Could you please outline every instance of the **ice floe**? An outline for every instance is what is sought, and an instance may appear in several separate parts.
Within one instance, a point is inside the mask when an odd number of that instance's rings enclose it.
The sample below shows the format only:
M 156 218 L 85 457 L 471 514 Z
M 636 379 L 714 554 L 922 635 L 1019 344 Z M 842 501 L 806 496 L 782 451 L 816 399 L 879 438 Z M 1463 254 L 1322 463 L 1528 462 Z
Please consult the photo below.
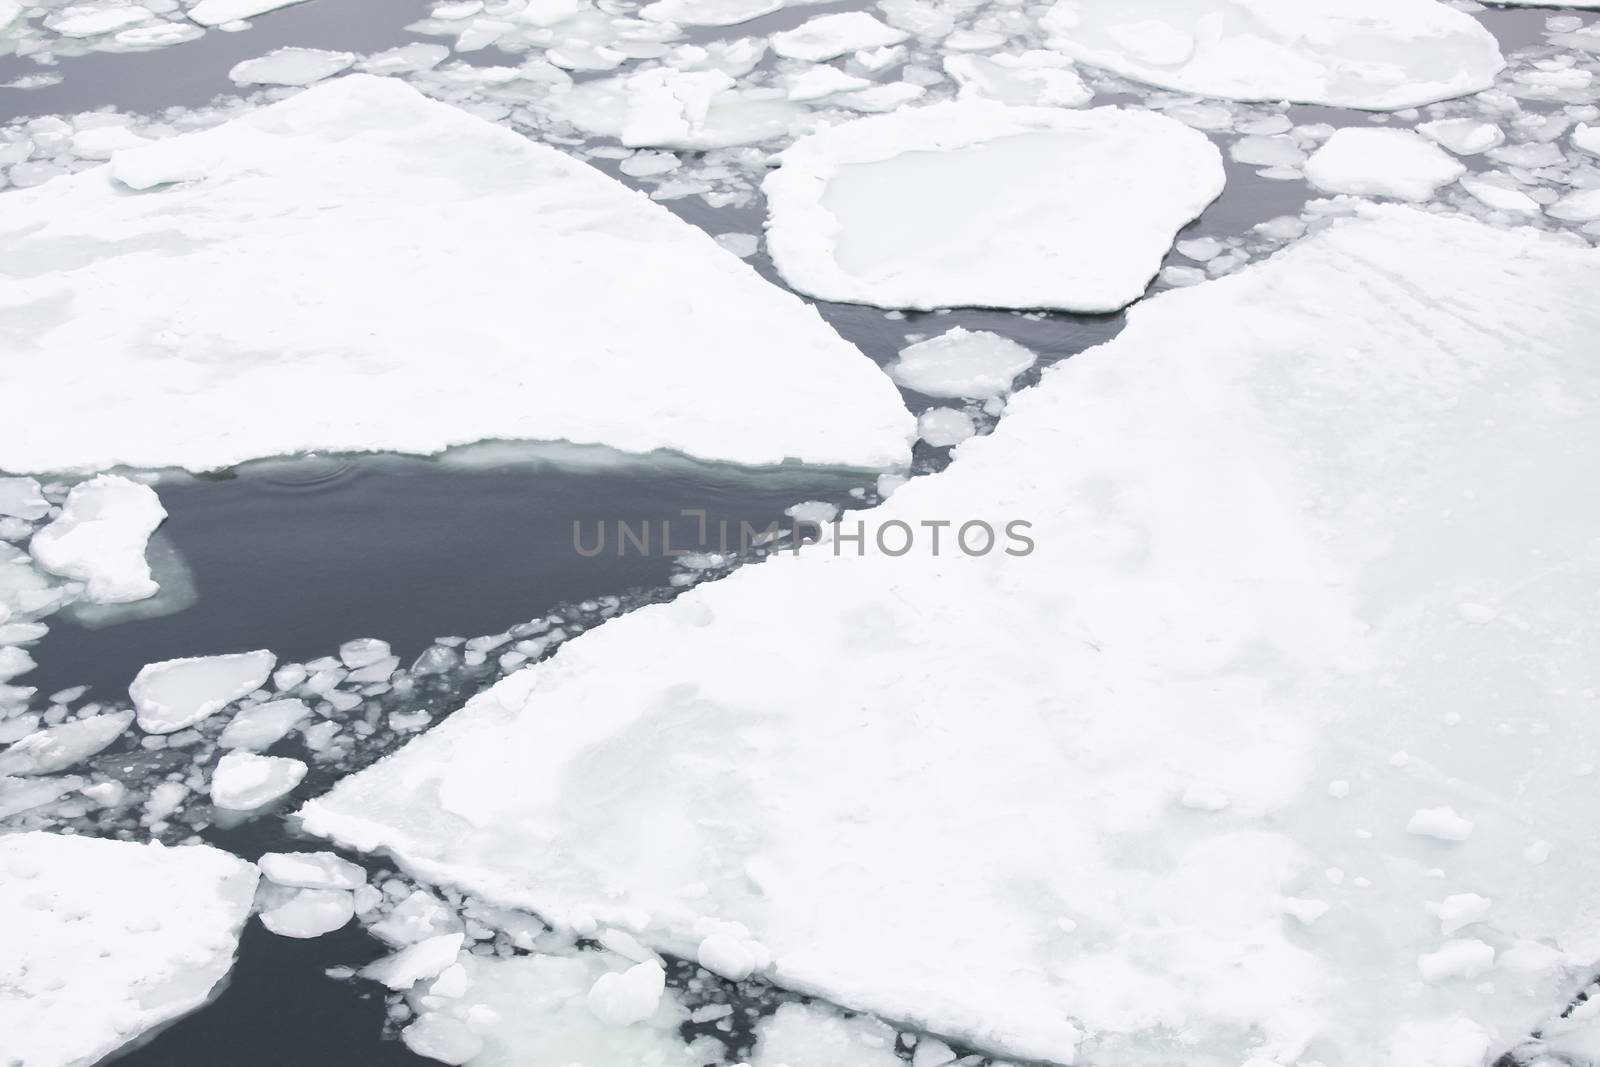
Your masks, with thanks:
M 769 203 L 767 246 L 780 273 L 795 288 L 822 299 L 917 309 L 963 306 L 1111 311 L 1138 299 L 1157 270 L 1176 233 L 1222 191 L 1224 179 L 1219 152 L 1202 134 L 1157 114 L 1108 108 L 1085 111 L 1016 107 L 969 99 L 856 120 L 804 137 L 781 155 L 782 166 L 763 183 Z
M 250 19 L 269 12 L 298 3 L 303 0 L 202 0 L 188 10 L 188 17 L 204 26 L 219 26 Z
M 229 72 L 230 79 L 241 86 L 262 85 L 305 86 L 341 73 L 354 65 L 358 57 L 354 53 L 293 47 L 286 47 L 235 65 Z
M 846 515 L 831 541 L 609 622 L 489 690 L 408 747 L 304 806 L 305 827 L 359 849 L 385 849 L 415 871 L 554 920 L 626 925 L 648 946 L 685 955 L 730 924 L 771 951 L 769 980 L 1009 1056 L 1116 1066 L 1172 1060 L 1203 1067 L 1314 1061 L 1338 1067 L 1464 1066 L 1516 1041 L 1590 973 L 1598 928 L 1590 896 L 1600 859 L 1582 812 L 1594 780 L 1572 769 L 1596 756 L 1591 660 L 1581 639 L 1596 577 L 1591 486 L 1600 472 L 1600 372 L 1590 358 L 1600 254 L 1547 236 L 1370 205 L 1258 265 L 1141 303 L 1117 339 L 1056 366 L 1015 398 L 996 433 L 964 444 L 949 471 L 903 485 L 881 509 Z M 1485 918 L 1445 935 L 1429 905 L 1466 892 L 1495 901 Z M 1029 521 L 1012 553 L 976 551 L 984 530 Z
M 0 928 L 4 929 L 5 950 L 0 955 L 0 1032 L 5 1062 L 34 1067 L 82 1067 L 99 1061 L 151 1029 L 200 1007 L 231 969 L 239 934 L 251 908 L 257 875 L 251 864 L 204 845 L 179 848 L 40 833 L 0 835 Z
M 870 468 L 905 464 L 913 421 L 884 375 L 795 297 L 769 284 L 704 234 L 578 161 L 387 79 L 350 74 L 213 129 L 117 152 L 109 164 L 0 198 L 0 237 L 7 245 L 0 328 L 24 338 L 0 371 L 7 402 L 48 410 L 67 402 L 84 417 L 0 423 L 0 466 L 15 470 L 103 469 L 117 464 L 210 468 L 309 449 L 429 452 L 490 437 L 596 442 L 634 453 L 663 449 L 758 464 L 793 459 Z M 629 293 L 627 315 L 596 313 L 619 292 Z M 63 300 L 74 304 L 70 321 L 57 314 Z
M 147 486 L 119 476 L 102 475 L 72 487 L 59 517 L 33 534 L 28 549 L 38 564 L 50 573 L 84 583 L 86 600 L 103 604 L 127 603 L 147 599 L 160 591 L 144 555 L 150 538 L 168 515 L 155 492 Z
M 153 734 L 172 733 L 194 725 L 260 688 L 271 674 L 276 658 L 269 650 L 176 659 L 145 665 L 129 687 L 129 695 L 137 712 L 139 728 Z
M 1427 201 L 1439 189 L 1466 174 L 1466 167 L 1420 135 L 1408 130 L 1376 128 L 1346 128 L 1336 131 L 1305 163 L 1306 178 L 1317 188 L 1326 192 L 1391 197 L 1408 201 Z
M 904 31 L 886 25 L 871 14 L 860 11 L 846 11 L 819 16 L 792 30 L 775 33 L 771 39 L 771 47 L 776 54 L 785 58 L 824 62 L 850 53 L 898 44 L 911 36 Z
M 914 343 L 901 350 L 895 362 L 889 366 L 889 373 L 898 384 L 931 397 L 944 398 L 994 398 L 1010 394 L 1016 377 L 1034 365 L 1037 356 L 1022 345 L 998 334 L 986 331 L 970 331 L 958 326 L 936 337 Z
M 1052 46 L 1078 61 L 1155 85 L 1199 95 L 1250 101 L 1287 101 L 1369 109 L 1400 109 L 1489 89 L 1504 64 L 1495 38 L 1471 16 L 1435 0 L 1302 0 L 1288 5 L 1269 0 L 1058 0 L 1043 18 Z
M 751 1067 L 904 1067 L 895 1050 L 895 1030 L 870 1018 L 845 1019 L 819 1006 L 792 1003 L 781 1005 L 774 1014 L 760 1022 Z
M 23 737 L 0 753 L 0 776 L 21 776 L 51 774 L 69 768 L 103 750 L 124 733 L 133 722 L 133 712 L 115 712 L 65 722 L 38 730 Z
M 341 928 L 355 916 L 354 894 L 348 890 L 308 888 L 276 891 L 270 885 L 265 891 L 260 916 L 263 925 L 271 932 L 280 936 L 302 939 L 314 938 Z
M 296 759 L 258 755 L 253 753 L 236 751 L 223 755 L 214 769 L 210 787 L 210 800 L 215 807 L 235 812 L 250 812 L 269 804 L 290 792 L 302 781 L 308 769 L 305 763 Z

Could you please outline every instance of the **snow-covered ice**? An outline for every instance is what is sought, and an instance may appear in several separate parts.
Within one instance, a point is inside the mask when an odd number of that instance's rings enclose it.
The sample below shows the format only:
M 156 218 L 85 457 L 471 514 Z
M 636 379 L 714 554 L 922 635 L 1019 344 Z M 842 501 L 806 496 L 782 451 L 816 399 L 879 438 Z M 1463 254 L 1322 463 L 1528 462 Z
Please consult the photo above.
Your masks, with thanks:
M 771 981 L 1008 1056 L 1121 1067 L 1171 1060 L 1198 1067 L 1318 1061 L 1331 1067 L 1478 1067 L 1485 1051 L 1517 1041 L 1591 973 L 1600 940 L 1600 851 L 1585 817 L 1594 782 L 1566 766 L 1600 756 L 1587 632 L 1597 580 L 1592 487 L 1600 476 L 1600 375 L 1589 340 L 1600 332 L 1600 253 L 1543 235 L 1368 204 L 1270 259 L 1139 304 L 1116 339 L 1055 366 L 944 473 L 911 481 L 869 514 L 863 542 L 815 546 L 613 620 L 485 691 L 429 733 L 302 808 L 306 828 L 511 907 L 633 926 L 650 947 L 685 955 L 732 922 L 771 951 Z M 1456 935 L 1500 947 L 1487 975 L 1422 982 L 1417 962 L 1447 941 L 1429 904 L 1462 892 L 1495 901 L 1482 923 Z M 1025 522 L 1032 551 L 930 550 L 929 522 Z M 872 535 L 897 519 L 920 534 L 916 551 L 890 557 Z M 1437 1053 L 1443 1034 L 1473 1038 L 1474 1058 Z M 1181 802 L 1199 782 L 1228 804 L 1199 810 Z M 1464 620 L 1461 603 L 1491 605 L 1486 622 Z
M 903 1062 L 895 1052 L 895 1030 L 869 1018 L 844 1018 L 821 1005 L 782 1004 L 775 1013 L 760 1022 L 756 1029 L 757 1041 L 750 1067 L 902 1067 Z
M 71 488 L 60 516 L 34 533 L 29 543 L 30 555 L 47 571 L 85 584 L 85 598 L 92 602 L 104 604 L 129 603 L 150 598 L 160 591 L 144 555 L 150 538 L 168 515 L 155 492 L 147 486 L 116 475 L 101 475 Z
M 918 437 L 932 447 L 950 447 L 969 439 L 977 432 L 973 418 L 962 411 L 949 408 L 933 408 L 921 414 L 918 419 Z
M 1450 118 L 1421 123 L 1416 128 L 1418 132 L 1458 155 L 1478 154 L 1497 147 L 1504 142 L 1504 133 L 1499 127 L 1491 123 L 1468 118 Z
M 362 976 L 379 982 L 394 990 L 407 989 L 419 981 L 434 978 L 457 961 L 464 939 L 462 933 L 450 933 L 430 937 L 402 949 L 398 952 L 367 965 L 361 972 Z
M 1221 192 L 1225 180 L 1219 152 L 1201 133 L 1155 113 L 1106 108 L 1084 111 L 1017 107 L 967 99 L 848 122 L 802 138 L 781 155 L 782 166 L 763 183 L 769 206 L 767 246 L 779 273 L 796 289 L 821 299 L 920 309 L 960 306 L 1112 311 L 1138 299 L 1158 270 L 1175 234 Z
M 227 749 L 265 750 L 284 738 L 311 715 L 311 710 L 303 700 L 290 698 L 247 705 L 236 712 L 218 738 L 218 746 Z
M 1339 129 L 1305 162 L 1305 176 L 1312 185 L 1325 192 L 1394 197 L 1405 201 L 1426 201 L 1441 187 L 1457 180 L 1466 173 L 1466 167 L 1434 144 L 1410 130 L 1356 127 Z
M 229 79 L 242 86 L 262 85 L 305 86 L 341 73 L 354 65 L 358 57 L 354 53 L 295 47 L 285 47 L 235 65 L 229 72 Z
M 287 853 L 279 852 L 263 854 L 257 862 L 263 876 L 276 885 L 295 888 L 353 890 L 366 883 L 365 871 L 359 866 L 328 851 Z
M 231 969 L 239 935 L 252 904 L 257 875 L 252 865 L 208 846 L 178 848 L 41 833 L 0 835 L 0 929 L 4 930 L 4 951 L 0 953 L 0 1050 L 6 1063 L 37 1067 L 88 1067 L 157 1026 L 199 1008 Z
M 45 412 L 71 406 L 75 419 L 0 420 L 0 468 L 22 471 L 177 466 L 203 470 L 302 450 L 430 452 L 485 439 L 569 440 L 642 453 L 663 449 L 758 465 L 791 459 L 871 469 L 907 463 L 913 423 L 891 383 L 813 311 L 669 212 L 559 151 L 424 96 L 398 80 L 348 74 L 214 128 L 117 153 L 109 164 L 0 197 L 0 241 L 6 248 L 0 331 L 19 340 L 0 369 L 0 389 L 9 404 Z
M 665 989 L 665 969 L 658 960 L 648 960 L 636 964 L 621 972 L 603 974 L 595 982 L 585 999 L 589 1009 L 600 1020 L 614 1026 L 625 1026 L 646 1020 L 655 1015 Z
M 1250 101 L 1286 101 L 1368 109 L 1401 109 L 1489 89 L 1504 64 L 1495 38 L 1471 16 L 1436 0 L 1298 0 L 1290 5 L 1273 0 L 1058 0 L 1042 18 L 1051 46 L 1082 63 L 1103 68 L 1149 84 L 1198 95 Z
M 128 689 L 142 730 L 159 734 L 176 732 L 200 722 L 235 701 L 262 687 L 271 673 L 277 658 L 268 650 L 176 659 L 145 665 Z
M 889 372 L 898 384 L 931 397 L 984 399 L 1004 396 L 1011 392 L 1015 377 L 1034 365 L 1036 356 L 1025 347 L 1001 335 L 985 331 L 969 331 L 959 325 L 938 336 L 912 344 L 901 350 L 896 361 L 889 366 Z
M 231 811 L 252 811 L 271 803 L 294 789 L 303 779 L 308 769 L 304 762 L 292 758 L 263 756 L 248 752 L 234 751 L 222 756 L 213 771 L 209 794 L 213 806 Z
M 50 503 L 42 494 L 39 481 L 28 477 L 0 477 L 0 516 L 19 518 L 30 521 L 44 518 L 50 510 Z

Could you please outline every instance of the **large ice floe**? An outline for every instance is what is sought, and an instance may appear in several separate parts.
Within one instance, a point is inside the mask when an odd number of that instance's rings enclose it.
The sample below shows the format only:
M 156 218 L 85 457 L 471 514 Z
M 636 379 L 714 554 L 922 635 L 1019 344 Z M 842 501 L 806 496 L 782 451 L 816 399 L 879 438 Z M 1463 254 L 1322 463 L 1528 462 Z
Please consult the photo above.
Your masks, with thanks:
M 88 1067 L 157 1026 L 200 1007 L 231 969 L 240 931 L 250 912 L 257 880 L 255 867 L 226 853 L 205 846 L 176 847 L 27 832 L 0 838 L 0 1061 L 31 1067 Z
M 896 308 L 978 306 L 1103 312 L 1119 309 L 1142 296 L 1179 228 L 1196 217 L 1224 188 L 1221 154 L 1201 133 L 1158 114 L 1110 108 L 1085 111 L 1009 106 L 985 100 L 963 100 L 854 120 L 803 138 L 781 155 L 782 166 L 763 183 L 770 206 L 766 240 L 775 265 L 791 286 L 816 297 Z
M 577 160 L 422 95 L 399 81 L 354 74 L 208 130 L 116 152 L 108 164 L 1 198 L 0 331 L 12 338 L 0 377 L 7 403 L 71 417 L 0 421 L 0 469 L 98 469 L 118 464 L 207 468 L 303 450 L 389 450 L 424 453 L 487 438 L 566 440 L 641 452 L 667 448 L 711 459 L 763 463 L 797 460 L 875 468 L 906 462 L 913 423 L 891 382 L 797 298 L 769 284 L 705 234 Z
M 579 929 L 627 928 L 655 948 L 693 957 L 709 939 L 750 946 L 772 982 L 1005 1055 L 1107 1067 L 1319 1063 L 1334 1067 L 1479 1067 L 1581 985 L 1600 950 L 1599 853 L 1589 821 L 1599 747 L 1593 655 L 1594 485 L 1600 474 L 1600 368 L 1592 358 L 1600 254 L 1559 239 L 1391 207 L 1366 207 L 1257 266 L 1140 304 L 1117 339 L 1056 366 L 1016 398 L 995 434 L 965 443 L 949 471 L 907 484 L 883 507 L 846 516 L 828 542 L 609 622 L 477 697 L 431 732 L 301 809 L 307 829 L 359 849 L 389 851 L 414 873 Z
M 1494 37 L 1471 16 L 1436 0 L 1234 0 L 1058 0 L 1042 19 L 1052 46 L 1084 64 L 1103 68 L 1151 84 L 1200 95 L 1252 101 L 1287 101 L 1369 109 L 1400 109 L 1489 89 L 1504 64 Z

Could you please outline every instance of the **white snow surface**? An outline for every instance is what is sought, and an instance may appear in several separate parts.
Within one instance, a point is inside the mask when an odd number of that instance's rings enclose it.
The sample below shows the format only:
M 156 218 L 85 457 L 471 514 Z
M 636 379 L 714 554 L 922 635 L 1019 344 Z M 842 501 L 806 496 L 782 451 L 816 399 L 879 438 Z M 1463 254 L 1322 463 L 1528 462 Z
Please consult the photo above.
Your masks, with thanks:
M 1513 1042 L 1583 981 L 1600 952 L 1599 851 L 1585 812 L 1600 735 L 1590 702 L 1595 483 L 1600 469 L 1600 368 L 1592 358 L 1600 254 L 1530 232 L 1370 205 L 1256 266 L 1139 304 L 1117 339 L 1058 365 L 1012 402 L 996 433 L 964 444 L 948 471 L 905 484 L 868 521 L 1029 520 L 1029 555 L 919 549 L 898 557 L 833 543 L 747 569 L 581 635 L 550 660 L 506 678 L 427 734 L 301 809 L 307 830 L 364 850 L 386 849 L 414 873 L 548 916 L 637 923 L 649 945 L 683 954 L 730 925 L 771 949 L 773 982 L 1014 1057 L 1121 1067 L 1171 1061 L 1201 1067 L 1312 1060 L 1334 1067 L 1479 1067 L 1484 1050 Z M 1443 944 L 1429 904 L 1468 891 L 1496 901 L 1491 916 L 1458 934 L 1500 947 L 1493 970 L 1473 981 L 1419 982 L 1417 960 Z M 1406 832 L 1414 814 L 1449 808 L 1473 828 L 1448 840 Z
M 275 655 L 268 650 L 176 659 L 145 665 L 128 689 L 137 714 L 139 728 L 147 732 L 160 734 L 176 732 L 199 722 L 264 685 L 276 661 Z
M 1504 63 L 1494 36 L 1471 16 L 1436 0 L 1269 0 L 1058 0 L 1042 19 L 1051 46 L 1083 64 L 1100 67 L 1149 84 L 1198 95 L 1252 101 L 1285 101 L 1377 110 L 1401 109 L 1489 89 Z
M 820 1005 L 787 1003 L 756 1026 L 756 1045 L 750 1067 L 899 1067 L 903 1063 L 894 1050 L 896 1031 L 882 1023 L 866 1017 L 844 1018 Z
M 1224 188 L 1220 153 L 1203 134 L 1158 114 L 1109 108 L 1084 111 L 1012 106 L 972 98 L 855 120 L 802 138 L 781 155 L 782 166 L 763 182 L 769 206 L 767 245 L 775 265 L 790 286 L 821 299 L 915 309 L 974 306 L 1104 312 L 1118 309 L 1141 297 L 1180 227 L 1197 216 Z
M 89 1067 L 152 1028 L 199 1008 L 230 970 L 241 929 L 250 912 L 256 880 L 254 867 L 222 851 L 202 846 L 176 848 L 42 833 L 0 835 L 0 929 L 4 930 L 4 951 L 0 953 L 0 1046 L 6 1062 L 33 1067 Z
M 210 130 L 117 153 L 109 164 L 1 198 L 0 331 L 19 339 L 0 370 L 0 393 L 22 409 L 75 412 L 74 418 L 0 421 L 0 468 L 23 471 L 174 465 L 203 470 L 303 450 L 431 452 L 488 438 L 566 440 L 640 453 L 667 448 L 706 458 L 764 464 L 786 459 L 880 469 L 907 463 L 913 422 L 889 381 L 806 306 L 658 205 L 554 149 L 424 96 L 397 80 L 350 74 Z M 112 175 L 151 189 L 131 197 Z
M 1433 143 L 1411 130 L 1355 127 L 1338 129 L 1305 163 L 1305 175 L 1311 184 L 1324 192 L 1384 196 L 1415 202 L 1430 199 L 1440 187 L 1455 181 L 1466 173 L 1466 167 Z
M 101 475 L 71 488 L 60 516 L 34 533 L 28 545 L 31 556 L 47 571 L 85 584 L 84 598 L 93 603 L 109 604 L 134 602 L 154 596 L 160 589 L 144 556 L 150 537 L 168 515 L 151 487 L 117 475 Z

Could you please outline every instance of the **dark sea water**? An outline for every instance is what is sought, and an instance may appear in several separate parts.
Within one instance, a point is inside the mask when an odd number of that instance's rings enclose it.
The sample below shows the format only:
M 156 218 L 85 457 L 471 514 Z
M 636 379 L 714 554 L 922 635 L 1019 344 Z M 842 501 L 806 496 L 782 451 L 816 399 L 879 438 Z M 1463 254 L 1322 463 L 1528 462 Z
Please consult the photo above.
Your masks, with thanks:
M 40 666 L 26 681 L 44 692 L 89 683 L 97 696 L 119 697 L 140 665 L 160 659 L 266 647 L 288 661 L 327 655 L 351 637 L 382 637 L 407 662 L 438 636 L 493 633 L 570 603 L 610 595 L 669 592 L 670 561 L 656 554 L 585 558 L 573 550 L 573 524 L 673 519 L 688 510 L 703 509 L 712 517 L 766 524 L 799 500 L 853 501 L 850 490 L 872 488 L 868 473 L 790 469 L 746 470 L 675 460 L 574 464 L 512 459 L 476 464 L 396 457 L 280 461 L 217 477 L 167 480 L 157 488 L 170 515 L 163 534 L 192 574 L 197 601 L 170 615 L 92 628 L 58 616 L 35 654 Z M 251 921 L 230 983 L 213 1004 L 116 1059 L 128 1067 L 371 1067 L 428 1063 L 384 1035 L 384 1004 L 374 985 L 329 979 L 327 967 L 361 964 L 384 953 L 357 925 L 307 942 L 276 937 Z M 368 52 L 420 39 L 402 28 L 427 12 L 427 0 L 312 0 L 259 18 L 247 33 L 210 32 L 199 41 L 146 53 L 89 55 L 60 61 L 61 83 L 34 90 L 0 90 L 0 120 L 109 106 L 138 113 L 199 104 L 236 90 L 225 74 L 233 64 L 287 44 Z M 841 334 L 882 365 L 895 355 L 907 330 L 938 332 L 957 324 L 1004 333 L 1053 362 L 1107 340 L 1123 327 L 1124 316 L 1021 315 L 978 311 L 890 320 L 879 309 L 823 304 L 819 310 Z M 1230 163 L 1228 190 L 1181 237 L 1239 235 L 1257 222 L 1298 211 L 1307 194 L 1303 183 L 1271 181 Z M 206 833 L 211 842 L 252 859 L 264 851 L 299 846 L 279 819 Z M 689 197 L 666 205 L 707 232 L 760 232 L 758 211 L 717 209 Z M 1481 15 L 1508 48 L 1535 42 L 1547 10 L 1495 9 Z M 1348 125 L 1362 118 L 1330 109 L 1295 108 L 1291 118 Z M 0 82 L 39 71 L 32 62 L 0 56 Z M 859 6 L 841 3 L 771 16 L 774 30 L 824 10 Z M 750 262 L 771 281 L 779 281 L 763 252 Z M 923 448 L 918 463 L 932 470 L 945 458 Z M 465 56 L 468 61 L 496 62 L 491 53 Z M 913 410 L 927 401 L 908 395 Z

